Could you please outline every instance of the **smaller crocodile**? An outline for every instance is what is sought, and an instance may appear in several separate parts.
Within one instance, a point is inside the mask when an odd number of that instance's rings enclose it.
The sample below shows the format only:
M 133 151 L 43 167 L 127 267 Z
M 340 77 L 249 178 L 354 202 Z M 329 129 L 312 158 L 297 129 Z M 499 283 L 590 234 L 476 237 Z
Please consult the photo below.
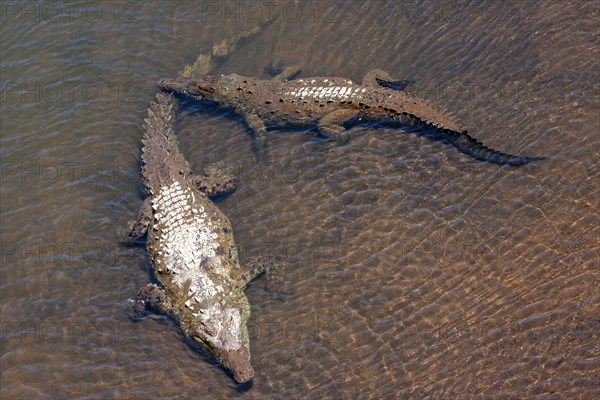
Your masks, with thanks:
M 402 90 L 408 81 L 393 81 L 385 71 L 375 70 L 365 75 L 360 85 L 346 78 L 334 77 L 318 77 L 293 80 L 286 80 L 299 72 L 298 68 L 290 67 L 272 80 L 266 80 L 234 74 L 224 75 L 210 75 L 199 78 L 160 79 L 159 85 L 163 90 L 177 93 L 197 100 L 206 99 L 217 103 L 222 107 L 232 109 L 241 115 L 255 134 L 255 150 L 263 152 L 266 147 L 266 126 L 316 126 L 320 134 L 332 140 L 339 140 L 346 130 L 344 126 L 361 120 L 372 121 L 389 121 L 405 125 L 424 125 L 441 131 L 446 139 L 462 152 L 480 160 L 502 165 L 518 166 L 542 159 L 544 157 L 529 157 L 507 154 L 487 147 L 469 135 L 465 127 L 447 113 L 443 112 L 426 101 Z
M 241 383 L 251 380 L 255 374 L 250 359 L 249 338 L 247 324 L 251 309 L 243 288 L 261 272 L 272 271 L 270 260 L 256 259 L 241 267 L 230 221 L 209 198 L 235 190 L 235 179 L 214 173 L 219 169 L 211 171 L 212 176 L 195 177 L 179 149 L 173 131 L 173 96 L 166 93 L 159 93 L 149 109 L 143 140 L 142 173 L 144 184 L 150 195 L 145 202 L 139 217 L 129 235 L 131 239 L 147 235 L 147 246 L 157 284 L 151 283 L 140 290 L 135 309 L 140 312 L 147 307 L 174 315 L 185 336 L 192 342 L 201 345 L 220 360 L 225 367 L 231 371 L 236 382 Z

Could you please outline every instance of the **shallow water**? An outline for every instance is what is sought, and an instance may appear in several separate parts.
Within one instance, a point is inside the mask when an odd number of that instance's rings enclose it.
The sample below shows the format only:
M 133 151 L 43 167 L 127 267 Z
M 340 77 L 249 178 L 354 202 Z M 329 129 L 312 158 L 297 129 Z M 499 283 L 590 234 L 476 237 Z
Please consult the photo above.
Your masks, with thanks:
M 303 2 L 156 2 L 2 3 L 1 52 L 2 257 L 1 280 L 1 398 L 374 398 L 599 398 L 599 196 L 600 150 L 599 2 Z M 205 106 L 182 104 L 176 125 L 181 146 L 195 171 L 205 164 L 223 160 L 238 171 L 241 188 L 219 204 L 232 221 L 243 261 L 254 254 L 270 254 L 284 266 L 286 297 L 280 302 L 263 290 L 264 279 L 257 280 L 247 291 L 252 308 L 251 345 L 256 376 L 251 389 L 236 388 L 230 376 L 187 346 L 170 319 L 155 317 L 132 323 L 130 301 L 150 274 L 145 249 L 120 245 L 127 222 L 135 216 L 143 195 L 138 163 L 143 119 L 159 78 L 171 76 L 219 41 L 269 18 L 274 21 L 217 67 L 215 72 L 265 76 L 267 66 L 299 64 L 303 76 L 344 76 L 357 81 L 371 68 L 383 68 L 396 77 L 416 80 L 411 90 L 450 110 L 486 145 L 509 153 L 549 157 L 546 161 L 518 168 L 498 166 L 473 160 L 445 143 L 394 128 L 362 126 L 352 127 L 350 143 L 323 151 L 313 132 L 272 130 L 269 135 L 270 166 L 262 169 L 255 165 L 248 132 L 237 117 Z

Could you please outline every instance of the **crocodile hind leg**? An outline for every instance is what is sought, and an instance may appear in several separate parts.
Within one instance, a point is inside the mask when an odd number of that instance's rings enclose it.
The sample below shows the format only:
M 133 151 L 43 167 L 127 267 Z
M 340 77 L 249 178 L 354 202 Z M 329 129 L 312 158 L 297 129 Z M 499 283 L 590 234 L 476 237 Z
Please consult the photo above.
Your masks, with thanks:
M 235 176 L 226 172 L 226 167 L 224 163 L 217 163 L 205 167 L 205 176 L 200 177 L 196 176 L 192 177 L 193 184 L 202 192 L 211 198 L 230 193 L 237 189 L 237 180 Z
M 280 268 L 274 264 L 271 258 L 256 257 L 242 267 L 243 272 L 238 279 L 241 287 L 245 287 L 258 276 L 264 273 L 266 276 L 266 289 L 273 293 L 281 293 L 283 284 L 283 280 L 280 272 Z
M 139 214 L 137 220 L 131 224 L 131 228 L 127 238 L 134 239 L 138 239 L 144 236 L 147 232 L 148 228 L 152 221 L 151 197 L 147 197 L 140 208 Z
M 170 314 L 174 312 L 174 305 L 170 303 L 169 297 L 164 289 L 155 284 L 149 283 L 139 290 L 134 305 L 134 312 L 140 316 L 145 310 L 150 309 L 162 314 Z
M 348 139 L 346 134 L 347 130 L 342 125 L 359 114 L 358 110 L 348 109 L 340 109 L 331 112 L 320 119 L 318 123 L 318 132 L 325 137 L 331 142 L 338 144 L 344 144 Z
M 375 69 L 368 72 L 363 78 L 361 84 L 365 86 L 380 86 L 389 88 L 401 91 L 414 82 L 410 80 L 396 80 L 391 77 L 387 72 L 379 69 Z

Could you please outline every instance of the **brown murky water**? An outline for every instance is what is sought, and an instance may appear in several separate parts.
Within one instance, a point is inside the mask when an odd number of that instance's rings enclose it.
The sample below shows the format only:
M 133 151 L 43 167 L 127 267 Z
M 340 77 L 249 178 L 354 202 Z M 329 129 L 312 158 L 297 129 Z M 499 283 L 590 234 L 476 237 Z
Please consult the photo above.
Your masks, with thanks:
M 353 398 L 599 398 L 599 180 L 600 166 L 599 65 L 600 3 L 592 2 L 327 2 L 152 2 L 144 3 L 116 2 L 57 3 L 3 2 L 1 19 L 2 145 L 1 398 Z M 180 108 L 177 128 L 182 146 L 195 171 L 205 163 L 223 160 L 239 170 L 240 190 L 219 204 L 233 221 L 243 260 L 255 253 L 273 254 L 284 266 L 287 296 L 281 301 L 270 298 L 261 279 L 250 287 L 252 348 L 256 377 L 252 387 L 241 392 L 227 374 L 188 347 L 169 319 L 155 317 L 132 323 L 130 301 L 149 276 L 145 250 L 118 244 L 128 220 L 134 217 L 143 196 L 138 164 L 143 120 L 158 78 L 172 75 L 218 41 L 270 17 L 277 19 L 216 69 L 264 77 L 267 65 L 300 64 L 303 76 L 338 75 L 357 80 L 371 68 L 383 68 L 396 77 L 416 80 L 412 90 L 451 110 L 487 145 L 508 152 L 549 158 L 544 162 L 519 168 L 501 167 L 472 160 L 445 143 L 396 129 L 357 126 L 349 143 L 323 152 L 311 133 L 274 130 L 269 134 L 271 166 L 261 169 L 254 164 L 250 139 L 240 119 L 210 108 L 188 104 Z

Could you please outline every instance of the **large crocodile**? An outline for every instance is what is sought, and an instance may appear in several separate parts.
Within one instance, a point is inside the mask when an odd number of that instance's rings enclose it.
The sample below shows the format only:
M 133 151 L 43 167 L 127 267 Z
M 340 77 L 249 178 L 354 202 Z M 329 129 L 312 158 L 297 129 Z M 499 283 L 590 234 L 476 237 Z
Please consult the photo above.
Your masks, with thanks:
M 338 140 L 345 131 L 344 126 L 360 120 L 389 121 L 410 125 L 423 124 L 441 131 L 447 140 L 461 151 L 479 160 L 515 166 L 543 159 L 539 157 L 514 156 L 487 147 L 469 135 L 466 129 L 451 116 L 423 100 L 404 91 L 405 81 L 393 81 L 385 71 L 375 70 L 365 75 L 361 84 L 355 84 L 350 79 L 335 77 L 318 77 L 294 80 L 286 80 L 298 72 L 297 68 L 289 68 L 272 80 L 266 80 L 234 74 L 226 75 L 210 75 L 198 78 L 179 77 L 174 79 L 161 79 L 158 85 L 164 90 L 178 93 L 194 99 L 207 99 L 234 110 L 243 116 L 255 135 L 255 146 L 259 151 L 265 148 L 267 126 L 317 126 L 319 133 L 333 140 Z
M 188 164 L 179 150 L 173 131 L 173 96 L 166 93 L 159 93 L 149 109 L 143 140 L 142 169 L 143 182 L 150 195 L 144 203 L 140 216 L 130 232 L 130 238 L 138 238 L 147 233 L 147 248 L 150 255 L 157 284 L 149 284 L 139 291 L 137 305 L 138 312 L 149 306 L 161 312 L 174 315 L 185 336 L 193 342 L 201 344 L 220 360 L 224 366 L 232 372 L 236 382 L 243 383 L 253 378 L 254 371 L 251 365 L 247 323 L 250 313 L 250 307 L 243 290 L 251 280 L 270 266 L 269 260 L 257 259 L 241 268 L 230 221 L 209 198 L 233 190 L 236 184 L 232 178 L 216 174 L 204 177 L 193 177 Z

